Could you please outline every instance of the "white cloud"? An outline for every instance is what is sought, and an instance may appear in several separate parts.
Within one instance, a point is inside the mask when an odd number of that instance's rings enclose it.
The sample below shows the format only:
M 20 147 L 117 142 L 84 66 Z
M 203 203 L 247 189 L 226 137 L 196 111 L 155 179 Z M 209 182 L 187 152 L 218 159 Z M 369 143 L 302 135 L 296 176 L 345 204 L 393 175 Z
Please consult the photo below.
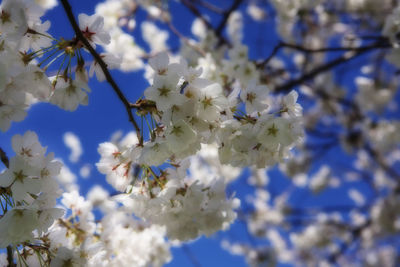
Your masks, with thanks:
M 71 153 L 69 157 L 69 160 L 74 163 L 79 161 L 79 159 L 83 152 L 80 140 L 79 140 L 78 136 L 77 136 L 71 132 L 66 132 L 63 137 L 64 144 L 71 150 Z

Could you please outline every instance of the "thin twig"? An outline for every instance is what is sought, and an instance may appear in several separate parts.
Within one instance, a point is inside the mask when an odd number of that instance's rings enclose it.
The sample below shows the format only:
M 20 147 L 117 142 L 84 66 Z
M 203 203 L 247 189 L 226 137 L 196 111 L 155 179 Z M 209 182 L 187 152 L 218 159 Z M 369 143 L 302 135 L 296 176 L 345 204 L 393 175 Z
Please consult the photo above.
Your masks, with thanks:
M 107 81 L 111 86 L 121 101 L 123 103 L 128 114 L 129 120 L 133 125 L 136 131 L 138 137 L 141 143 L 143 142 L 140 133 L 140 129 L 138 125 L 133 116 L 132 109 L 131 111 L 130 103 L 120 89 L 114 80 L 109 71 L 106 64 L 101 57 L 91 45 L 82 33 L 79 27 L 73 14 L 72 9 L 68 1 L 69 0 L 60 0 L 76 35 L 76 38 L 84 44 L 84 45 L 89 51 L 101 68 L 105 76 Z
M 167 24 L 171 31 L 187 45 L 193 49 L 197 52 L 202 56 L 204 57 L 206 56 L 206 52 L 199 47 L 193 44 L 189 39 L 176 29 L 176 27 L 170 22 L 172 21 L 168 21 Z
M 186 255 L 192 264 L 193 266 L 197 267 L 201 267 L 201 265 L 198 260 L 195 256 L 191 251 L 187 245 L 183 245 L 182 248 L 183 251 Z
M 294 87 L 300 85 L 309 80 L 312 79 L 318 75 L 331 69 L 338 65 L 340 65 L 356 58 L 370 51 L 377 49 L 385 48 L 389 48 L 392 46 L 386 42 L 384 43 L 379 42 L 371 45 L 360 47 L 354 50 L 354 53 L 350 55 L 346 53 L 343 55 L 335 59 L 316 67 L 309 72 L 305 73 L 298 78 L 291 80 L 288 82 L 275 88 L 276 92 L 284 92 L 288 91 Z
M 372 47 L 370 46 L 354 47 L 332 47 L 312 48 L 308 48 L 300 45 L 292 44 L 281 41 L 274 47 L 274 48 L 270 55 L 264 60 L 258 63 L 257 64 L 257 68 L 261 68 L 265 67 L 274 56 L 278 53 L 281 48 L 288 48 L 300 51 L 306 53 L 322 53 L 326 52 L 345 51 L 361 51 L 367 48 L 368 49 Z M 387 41 L 387 39 L 379 39 L 384 42 L 382 42 L 381 46 L 377 46 L 378 42 L 373 45 L 373 48 L 390 48 L 391 46 Z
M 206 1 L 200 0 L 194 0 L 200 5 L 209 10 L 215 13 L 219 14 L 223 14 L 225 11 L 221 8 Z

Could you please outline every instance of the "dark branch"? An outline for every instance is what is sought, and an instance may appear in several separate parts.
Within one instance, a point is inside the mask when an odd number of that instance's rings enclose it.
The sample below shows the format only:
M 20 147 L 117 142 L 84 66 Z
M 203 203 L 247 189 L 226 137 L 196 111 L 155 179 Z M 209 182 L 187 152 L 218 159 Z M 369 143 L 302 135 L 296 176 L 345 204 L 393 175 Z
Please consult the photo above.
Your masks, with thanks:
M 272 58 L 276 56 L 276 55 L 283 46 L 283 42 L 279 42 L 274 48 L 270 55 L 264 60 L 263 61 L 256 64 L 257 68 L 264 68 L 269 62 Z
M 204 23 L 208 30 L 212 31 L 219 40 L 219 45 L 224 44 L 230 46 L 230 45 L 229 41 L 225 39 L 222 35 L 217 33 L 215 28 L 212 25 L 201 13 L 197 8 L 191 1 L 187 0 L 181 0 L 181 2 L 193 15 L 199 19 Z
M 345 51 L 361 51 L 359 50 L 364 48 L 362 47 L 332 47 L 314 48 L 307 48 L 299 45 L 282 42 L 279 44 L 283 47 L 289 48 L 293 49 L 298 50 L 305 53 L 321 53 L 326 52 Z M 389 45 L 386 47 L 390 47 Z
M 357 48 L 353 50 L 355 54 L 349 55 L 347 53 L 337 58 L 326 63 L 316 67 L 308 73 L 305 73 L 298 78 L 294 79 L 290 81 L 285 84 L 278 86 L 274 89 L 278 92 L 283 92 L 288 91 L 294 87 L 298 86 L 322 73 L 330 70 L 337 66 L 347 62 L 356 58 L 368 52 L 376 49 L 389 48 L 392 46 L 386 42 L 384 43 L 379 42 L 371 45 L 366 46 Z
M 10 245 L 8 246 L 7 247 L 7 255 L 8 267 L 16 267 L 16 264 L 14 263 L 13 250 L 12 246 Z
M 8 168 L 9 168 L 9 159 L 6 154 L 2 149 L 1 147 L 0 150 L 0 158 L 4 165 Z
M 326 52 L 345 51 L 361 51 L 364 49 L 369 47 L 370 46 L 358 47 L 331 47 L 313 48 L 309 48 L 299 45 L 287 43 L 283 41 L 280 41 L 274 48 L 269 57 L 264 60 L 258 63 L 257 64 L 257 68 L 261 68 L 265 67 L 274 56 L 279 52 L 281 48 L 288 48 L 300 51 L 306 53 L 322 53 Z M 379 42 L 376 43 L 372 46 L 378 46 L 375 48 L 390 48 L 391 46 L 386 38 L 382 37 L 381 37 Z M 378 43 L 382 42 L 381 44 Z
M 182 0 L 182 3 L 193 15 L 201 20 L 209 30 L 212 30 L 215 34 L 215 30 L 211 24 L 201 13 L 191 1 L 187 0 Z
M 107 81 L 112 87 L 114 91 L 124 105 L 126 110 L 128 114 L 129 120 L 133 125 L 140 141 L 142 143 L 143 141 L 140 134 L 140 129 L 138 125 L 133 116 L 132 109 L 131 111 L 130 102 L 126 98 L 114 80 L 109 71 L 106 64 L 101 57 L 91 45 L 82 33 L 77 23 L 73 14 L 72 9 L 68 1 L 69 0 L 60 0 L 76 35 L 76 38 L 83 43 L 83 44 L 89 51 L 101 68 L 105 76 Z
M 242 2 L 244 0 L 235 0 L 231 7 L 225 12 L 222 20 L 218 26 L 217 27 L 215 33 L 216 31 L 216 35 L 220 36 L 222 33 L 223 29 L 224 29 L 227 22 L 232 12 L 234 12 L 239 6 Z
M 393 179 L 398 182 L 397 187 L 396 185 L 396 190 L 399 190 L 400 188 L 400 174 L 395 170 L 388 164 L 387 164 L 382 156 L 370 146 L 368 144 L 365 148 L 368 153 L 375 162 Z
M 357 241 L 361 236 L 363 230 L 370 226 L 371 222 L 371 220 L 367 220 L 365 223 L 357 227 L 353 228 L 350 232 L 351 237 L 348 239 L 349 241 L 342 244 L 339 249 L 328 257 L 328 261 L 334 264 L 336 264 L 340 256 L 344 255 L 348 249 L 351 245 L 357 242 Z

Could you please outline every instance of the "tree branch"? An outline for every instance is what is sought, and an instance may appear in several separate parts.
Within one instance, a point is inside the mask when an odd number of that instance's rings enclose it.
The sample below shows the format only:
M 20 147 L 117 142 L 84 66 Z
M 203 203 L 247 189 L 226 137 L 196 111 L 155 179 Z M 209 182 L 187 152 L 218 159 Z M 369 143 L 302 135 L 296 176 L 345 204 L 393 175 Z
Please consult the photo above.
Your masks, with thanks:
M 209 10 L 215 13 L 219 14 L 223 14 L 224 12 L 224 10 L 215 5 L 212 4 L 206 1 L 200 0 L 195 0 L 195 2 L 200 3 L 198 4 Z
M 201 13 L 191 1 L 185 0 L 181 0 L 182 4 L 196 17 L 202 21 L 208 29 L 213 31 L 215 34 L 215 30 L 211 24 Z
M 388 48 L 392 46 L 388 43 L 384 43 L 378 42 L 371 45 L 356 48 L 352 49 L 356 52 L 350 55 L 347 53 L 337 58 L 326 63 L 316 67 L 308 73 L 305 73 L 301 76 L 275 88 L 275 92 L 284 92 L 288 91 L 294 87 L 300 85 L 305 82 L 312 79 L 318 75 L 331 69 L 337 66 L 347 62 L 356 58 L 366 53 L 375 49 Z
M 364 49 L 369 47 L 370 46 L 356 47 L 331 47 L 313 48 L 309 48 L 299 45 L 287 43 L 283 41 L 280 41 L 274 48 L 270 55 L 264 60 L 258 63 L 257 64 L 257 68 L 261 68 L 265 67 L 274 56 L 278 53 L 281 48 L 288 48 L 300 51 L 306 53 L 321 53 L 325 52 L 346 51 L 361 51 Z M 391 46 L 386 38 L 381 37 L 379 43 L 378 42 L 373 45 L 374 46 L 382 42 L 381 46 L 382 47 L 378 46 L 375 48 L 390 48 Z
M 227 44 L 229 47 L 231 46 L 228 40 L 225 39 L 222 35 L 217 33 L 215 28 L 212 25 L 201 13 L 197 8 L 191 1 L 187 0 L 181 0 L 181 2 L 193 15 L 199 19 L 204 23 L 208 30 L 212 31 L 219 40 L 219 45 L 223 44 Z
M 351 236 L 351 238 L 349 238 L 350 241 L 343 243 L 337 251 L 328 256 L 328 261 L 332 263 L 332 264 L 336 264 L 340 256 L 344 255 L 345 254 L 347 249 L 353 244 L 357 242 L 357 241 L 361 236 L 363 230 L 370 226 L 371 222 L 371 220 L 367 220 L 366 222 L 361 225 L 352 229 L 350 232 Z
M 14 263 L 13 254 L 13 249 L 11 245 L 9 245 L 9 247 L 8 245 L 6 249 L 7 251 L 7 255 L 8 267 L 16 267 L 16 264 Z
M 257 68 L 264 68 L 269 62 L 272 58 L 276 56 L 276 55 L 283 46 L 283 42 L 279 42 L 274 48 L 270 55 L 264 60 L 263 61 L 256 64 Z
M 143 143 L 140 133 L 140 129 L 138 125 L 133 116 L 132 109 L 131 111 L 130 103 L 120 89 L 114 80 L 109 71 L 106 64 L 101 57 L 91 45 L 82 33 L 77 23 L 73 14 L 72 9 L 68 1 L 69 0 L 61 0 L 61 2 L 69 20 L 78 40 L 82 42 L 89 51 L 101 68 L 105 76 L 107 81 L 111 86 L 118 97 L 124 105 L 127 113 L 128 113 L 129 120 L 133 125 L 136 131 L 138 137 L 141 143 Z
M 9 168 L 9 159 L 6 154 L 2 149 L 1 147 L 0 149 L 0 159 L 7 168 Z
M 293 49 L 298 50 L 305 53 L 317 53 L 326 52 L 345 51 L 361 51 L 359 50 L 365 48 L 363 47 L 332 47 L 312 48 L 307 48 L 299 45 L 287 43 L 285 42 L 280 42 L 280 45 L 283 47 L 289 48 Z M 391 47 L 388 43 L 388 46 L 386 47 Z
M 222 20 L 220 23 L 217 27 L 215 31 L 218 36 L 222 34 L 222 30 L 224 29 L 227 22 L 232 12 L 234 12 L 239 6 L 242 2 L 244 0 L 235 0 L 231 7 L 225 12 Z
M 190 47 L 202 56 L 205 57 L 206 55 L 205 51 L 204 51 L 199 47 L 198 47 L 192 43 L 191 43 L 189 39 L 176 29 L 176 28 L 172 23 L 171 21 L 168 21 L 166 22 L 171 31 L 186 44 L 186 45 Z

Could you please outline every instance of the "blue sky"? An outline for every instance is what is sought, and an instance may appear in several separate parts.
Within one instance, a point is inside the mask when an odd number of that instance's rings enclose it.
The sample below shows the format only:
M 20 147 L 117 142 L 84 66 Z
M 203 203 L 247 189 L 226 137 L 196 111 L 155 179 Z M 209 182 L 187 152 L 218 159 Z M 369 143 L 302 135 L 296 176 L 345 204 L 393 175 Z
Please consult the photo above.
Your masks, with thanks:
M 11 139 L 14 134 L 24 134 L 28 129 L 38 133 L 41 144 L 48 147 L 48 151 L 54 152 L 57 158 L 61 158 L 72 171 L 79 176 L 79 171 L 82 166 L 88 163 L 93 167 L 90 177 L 86 179 L 79 177 L 80 193 L 84 195 L 94 184 L 100 184 L 109 189 L 104 176 L 95 169 L 95 163 L 99 161 L 99 155 L 97 151 L 98 144 L 109 140 L 112 134 L 119 129 L 126 133 L 133 130 L 123 106 L 107 83 L 99 83 L 94 77 L 89 84 L 92 91 L 89 95 L 89 106 L 81 106 L 74 112 L 68 112 L 50 104 L 37 104 L 31 107 L 25 120 L 19 123 L 13 123 L 10 129 L 5 133 L 0 133 L 0 147 L 4 149 L 8 155 L 12 157 Z M 236 221 L 229 232 L 220 232 L 210 238 L 202 238 L 187 244 L 182 248 L 173 248 L 173 261 L 167 266 L 186 266 L 197 265 L 192 261 L 198 261 L 200 266 L 247 266 L 242 257 L 232 255 L 220 248 L 220 240 L 226 239 L 242 240 L 246 242 L 255 242 L 250 240 L 244 224 L 240 221 Z M 275 24 L 273 20 L 256 24 L 243 12 L 245 24 L 245 36 L 244 43 L 249 46 L 249 55 L 251 59 L 266 58 L 271 52 L 278 39 L 275 29 Z M 318 205 L 353 205 L 347 194 L 348 186 L 337 190 L 329 190 L 326 194 L 310 197 L 309 191 L 299 190 L 290 198 L 291 203 L 295 203 L 302 207 L 310 207 Z M 131 103 L 141 97 L 148 84 L 143 77 L 143 71 L 132 73 L 122 73 L 118 71 L 112 71 L 113 76 Z M 72 38 L 73 32 L 60 5 L 49 12 L 46 16 L 52 23 L 51 34 L 56 37 Z M 190 30 L 192 17 L 188 11 L 170 0 L 174 26 L 185 35 L 191 36 Z M 63 136 L 65 132 L 72 132 L 78 136 L 83 146 L 83 154 L 78 163 L 68 162 L 70 151 L 63 143 Z M 277 195 L 291 183 L 286 179 L 274 168 L 270 174 L 271 180 L 268 189 L 272 195 Z M 246 186 L 246 174 L 232 184 L 228 192 L 236 192 L 245 206 L 245 196 L 253 193 L 253 189 Z M 70 0 L 76 16 L 81 13 L 93 14 L 97 1 Z M 326 158 L 331 161 L 335 161 L 337 166 L 346 166 L 351 158 L 345 155 L 341 149 L 336 147 L 327 152 Z M 360 68 L 361 59 L 352 62 L 345 67 L 353 66 L 354 72 L 347 72 L 342 75 L 343 83 L 354 90 L 353 78 Z M 138 44 L 147 47 L 138 33 L 140 26 L 133 33 Z M 180 43 L 174 35 L 170 35 L 169 41 L 170 47 L 175 47 Z M 215 14 L 209 13 L 213 24 L 217 25 L 219 21 Z M 138 24 L 145 19 L 145 14 L 139 12 L 137 16 Z M 368 198 L 370 193 L 362 184 L 358 185 Z M 219 4 L 228 6 L 232 1 L 214 1 Z M 257 244 L 264 241 L 255 240 Z
M 84 195 L 94 184 L 99 184 L 107 188 L 111 188 L 105 181 L 105 176 L 97 171 L 95 164 L 100 158 L 97 152 L 98 144 L 109 140 L 112 134 L 117 130 L 121 130 L 125 133 L 132 130 L 132 126 L 128 121 L 125 109 L 109 85 L 105 82 L 99 83 L 94 77 L 89 84 L 92 91 L 89 95 L 89 106 L 81 106 L 74 112 L 65 111 L 53 105 L 46 103 L 35 104 L 28 110 L 28 114 L 24 121 L 12 124 L 11 128 L 6 133 L 0 133 L 0 146 L 8 155 L 12 157 L 11 139 L 13 135 L 18 134 L 23 135 L 26 131 L 31 130 L 36 132 L 42 145 L 47 147 L 47 152 L 54 152 L 57 158 L 61 158 L 64 162 L 78 178 L 78 183 L 80 187 L 80 193 Z M 172 248 L 173 260 L 168 266 L 187 266 L 196 265 L 195 260 L 201 266 L 246 266 L 243 257 L 233 256 L 224 250 L 220 248 L 220 241 L 226 234 L 218 233 L 210 238 L 203 237 L 185 245 L 185 248 Z M 148 84 L 143 77 L 143 71 L 131 73 L 122 73 L 118 71 L 112 71 L 113 76 L 129 100 L 133 102 L 141 97 Z M 73 37 L 73 31 L 61 6 L 58 6 L 48 12 L 44 18 L 50 20 L 52 24 L 49 32 L 56 38 L 62 37 L 66 39 Z M 83 153 L 78 162 L 73 163 L 68 160 L 71 151 L 63 144 L 63 135 L 67 132 L 71 132 L 78 136 L 82 144 Z M 192 19 L 191 15 L 181 7 L 173 4 L 174 23 L 179 30 L 185 34 L 190 34 L 191 24 L 186 23 Z M 88 1 L 70 0 L 71 5 L 76 16 L 80 13 L 93 14 L 95 6 L 98 1 Z M 228 235 L 238 236 L 243 238 L 246 234 L 242 223 L 237 222 L 232 226 L 235 230 Z M 90 178 L 85 179 L 79 176 L 79 169 L 88 162 L 92 167 Z M 135 41 L 142 45 L 148 47 L 138 34 L 139 26 L 134 33 Z M 172 48 L 179 43 L 175 36 L 170 35 L 169 43 Z M 139 12 L 138 17 L 139 22 L 144 19 L 145 14 Z

